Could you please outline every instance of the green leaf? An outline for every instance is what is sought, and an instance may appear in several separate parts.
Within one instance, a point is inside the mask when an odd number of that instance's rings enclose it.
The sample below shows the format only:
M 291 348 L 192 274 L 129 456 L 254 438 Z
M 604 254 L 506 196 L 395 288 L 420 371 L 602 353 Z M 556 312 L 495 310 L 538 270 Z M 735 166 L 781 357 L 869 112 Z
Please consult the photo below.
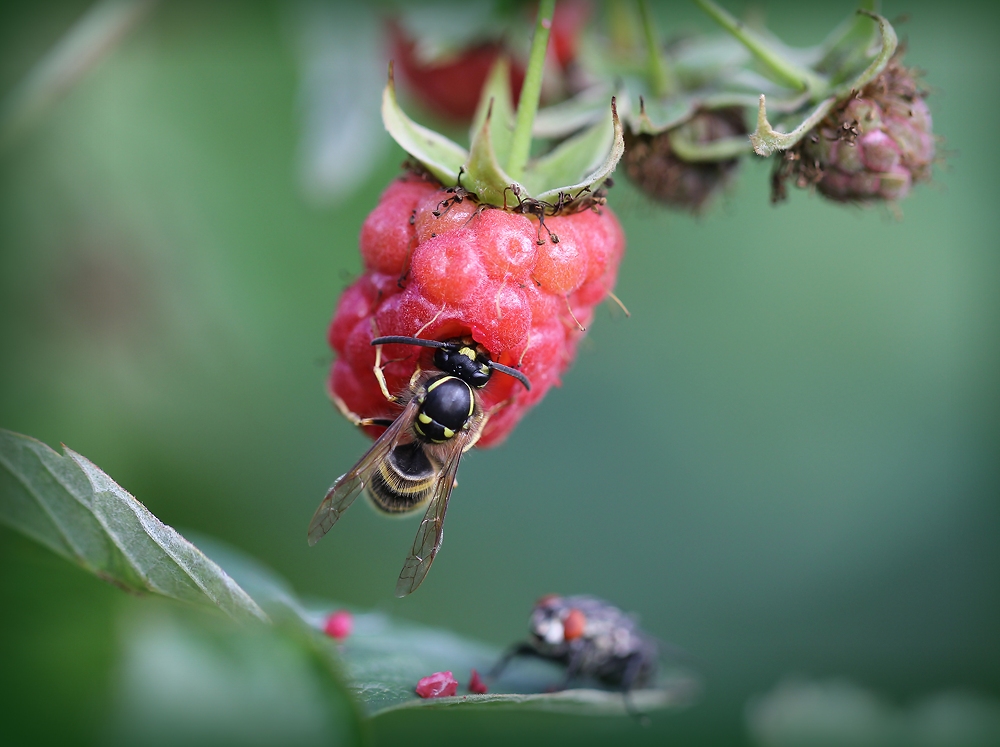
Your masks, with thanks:
M 533 127 L 533 136 L 540 138 L 555 138 L 564 137 L 594 123 L 604 119 L 607 109 L 607 103 L 613 92 L 612 86 L 596 85 L 585 89 L 573 98 L 539 109 Z
M 601 183 L 614 171 L 624 152 L 624 137 L 622 125 L 617 112 L 615 98 L 611 98 L 611 129 L 610 148 L 603 153 L 603 157 L 592 171 L 576 183 L 542 192 L 536 198 L 542 201 L 554 203 L 558 202 L 561 194 L 568 194 L 575 198 L 579 194 L 590 187 Z M 584 159 L 584 151 L 575 145 L 574 148 L 578 163 Z M 539 169 L 533 165 L 528 164 L 533 171 L 540 184 L 542 175 Z M 586 132 L 581 135 L 582 138 L 590 138 Z
M 768 39 L 766 35 L 757 32 L 738 20 L 711 0 L 695 0 L 696 4 L 744 45 L 763 65 L 765 69 L 775 81 L 796 91 L 807 91 L 813 94 L 824 91 L 828 85 L 823 76 L 789 58 Z
M 382 115 L 385 128 L 401 147 L 411 156 L 417 160 L 443 184 L 452 185 L 457 184 L 459 172 L 467 158 L 467 151 L 463 148 L 444 136 L 416 123 L 405 114 L 399 105 L 396 96 L 392 66 L 390 65 L 388 82 L 383 92 Z
M 787 133 L 778 132 L 772 126 L 767 118 L 766 107 L 766 98 L 762 93 L 760 97 L 757 128 L 749 137 L 756 154 L 765 157 L 772 155 L 777 150 L 785 150 L 795 145 L 828 114 L 836 103 L 836 99 L 832 97 L 820 102 L 799 124 L 795 129 Z
M 487 695 L 468 694 L 466 688 L 473 667 L 484 675 L 498 660 L 503 650 L 499 646 L 463 637 L 447 630 L 432 628 L 378 613 L 354 611 L 354 633 L 342 644 L 326 643 L 339 653 L 349 687 L 369 717 L 407 708 L 499 707 L 591 715 L 625 715 L 624 699 L 619 692 L 591 687 L 546 693 L 562 677 L 563 669 L 550 663 L 525 661 L 511 665 L 504 677 L 496 682 Z M 344 606 L 331 603 L 306 604 L 299 600 L 286 582 L 269 569 L 241 553 L 216 541 L 199 538 L 199 544 L 247 589 L 275 621 L 296 618 L 302 626 L 318 632 L 330 612 Z M 699 689 L 699 681 L 688 672 L 670 671 L 657 686 L 632 693 L 632 703 L 642 712 L 681 707 L 692 703 Z M 452 671 L 460 685 L 458 696 L 423 700 L 413 690 L 420 678 L 439 671 Z M 511 639 L 519 637 L 523 631 L 514 631 Z
M 510 175 L 506 173 L 498 161 L 492 138 L 494 129 L 491 124 L 492 116 L 488 113 L 472 140 L 470 151 L 463 167 L 462 186 L 475 194 L 480 201 L 498 206 L 506 203 L 506 193 L 510 187 L 516 186 L 523 195 L 527 192 Z
M 606 116 L 606 102 L 605 104 L 605 116 L 593 126 L 566 140 L 548 153 L 530 162 L 525 170 L 524 181 L 530 194 L 543 193 L 547 186 L 555 184 L 571 184 L 578 179 L 581 173 L 590 173 L 599 167 L 613 149 L 615 138 L 614 122 Z
M 690 139 L 685 131 L 686 127 L 682 126 L 669 134 L 670 143 L 673 151 L 679 158 L 690 163 L 723 161 L 747 155 L 751 152 L 751 145 L 747 135 L 719 139 L 703 143 Z
M 698 102 L 694 97 L 685 95 L 677 95 L 664 100 L 642 98 L 635 120 L 637 121 L 636 131 L 643 134 L 657 134 L 677 126 L 691 117 L 698 110 Z
M 511 665 L 503 677 L 490 685 L 493 692 L 483 695 L 469 694 L 467 688 L 473 667 L 482 675 L 490 670 L 502 653 L 500 648 L 465 638 L 451 632 L 429 628 L 376 613 L 356 616 L 354 634 L 340 647 L 350 686 L 371 717 L 406 708 L 499 707 L 589 715 L 623 715 L 627 713 L 624 698 L 620 692 L 592 687 L 576 688 L 554 692 L 546 692 L 561 680 L 563 669 L 546 663 L 523 662 Z M 634 705 L 642 712 L 689 705 L 699 686 L 691 677 L 678 676 L 655 687 L 633 692 L 631 696 Z M 459 695 L 445 698 L 423 699 L 415 695 L 414 688 L 419 679 L 437 671 L 452 671 L 459 684 Z
M 509 154 L 515 119 L 515 111 L 510 88 L 510 65 L 507 57 L 500 57 L 493 66 L 482 92 L 470 130 L 470 142 L 474 151 L 474 142 L 481 129 L 486 125 L 492 142 L 494 157 L 498 163 L 505 163 Z
M 360 714 L 344 684 L 336 658 L 324 643 L 282 626 L 236 625 L 225 619 L 166 604 L 129 605 L 120 624 L 122 648 L 112 691 L 109 735 L 116 744 L 145 747 L 177 745 L 353 745 L 362 743 L 363 727 Z
M 0 429 L 0 520 L 105 580 L 132 592 L 157 594 L 186 602 L 216 608 L 239 620 L 267 620 L 265 613 L 223 570 L 169 526 L 164 525 L 140 503 L 86 458 L 65 447 L 63 457 L 38 440 Z
M 851 70 L 856 70 L 857 66 L 865 60 L 867 50 L 876 40 L 877 27 L 862 13 L 854 13 L 831 32 L 818 49 L 818 57 L 813 66 L 820 71 L 836 71 L 831 81 L 835 85 L 844 81 Z M 864 3 L 866 10 L 876 11 L 877 2 L 870 1 Z
M 201 541 L 215 561 L 160 521 L 91 462 L 67 448 L 63 457 L 34 439 L 0 429 L 0 520 L 103 578 L 132 592 L 147 592 L 224 611 L 238 621 L 275 622 L 277 628 L 323 658 L 334 676 L 340 670 L 331 657 L 338 657 L 346 676 L 346 685 L 369 717 L 404 707 L 506 707 L 594 715 L 626 714 L 622 693 L 590 687 L 551 693 L 545 691 L 561 679 L 561 668 L 546 663 L 528 662 L 511 666 L 494 693 L 425 700 L 414 694 L 417 681 L 428 674 L 449 669 L 464 686 L 474 668 L 485 674 L 502 655 L 500 647 L 375 613 L 355 612 L 354 632 L 348 640 L 338 645 L 321 634 L 326 615 L 340 605 L 303 603 L 278 575 L 240 553 L 212 540 Z M 195 693 L 199 682 L 216 681 L 220 703 L 230 696 L 226 688 L 236 688 L 235 699 L 241 703 L 240 687 L 251 685 L 249 698 L 261 697 L 253 683 L 254 649 L 271 645 L 257 641 L 270 635 L 267 626 L 252 625 L 244 637 L 258 642 L 232 643 L 238 649 L 220 658 L 182 626 L 139 635 L 141 673 L 126 689 L 127 713 L 148 711 L 160 700 L 156 683 L 168 676 L 190 681 Z M 687 705 L 699 688 L 696 678 L 677 672 L 651 688 L 631 693 L 632 704 L 642 712 Z M 174 709 L 178 714 L 193 708 L 193 719 L 205 720 L 201 700 L 182 693 Z M 223 717 L 208 710 L 209 721 Z
M 500 60 L 493 67 L 486 87 L 480 99 L 472 127 L 470 149 L 466 151 L 447 138 L 412 121 L 399 107 L 396 97 L 391 64 L 388 83 L 383 94 L 383 119 L 390 136 L 443 184 L 461 186 L 474 194 L 481 203 L 505 207 L 514 195 L 565 205 L 559 195 L 577 195 L 602 182 L 614 169 L 624 150 L 624 140 L 621 125 L 612 99 L 612 121 L 607 120 L 607 98 L 600 110 L 589 111 L 589 105 L 578 110 L 576 120 L 582 115 L 592 127 L 563 143 L 555 149 L 519 168 L 523 175 L 519 182 L 503 164 L 510 160 L 511 151 L 515 148 L 514 109 L 509 90 L 509 70 L 506 60 Z
M 855 92 L 860 90 L 869 83 L 883 71 L 894 54 L 898 46 L 898 38 L 892 25 L 886 18 L 866 10 L 859 10 L 857 14 L 869 17 L 877 22 L 881 39 L 881 47 L 866 69 L 862 72 L 852 81 L 839 87 L 835 94 L 838 99 L 843 99 Z

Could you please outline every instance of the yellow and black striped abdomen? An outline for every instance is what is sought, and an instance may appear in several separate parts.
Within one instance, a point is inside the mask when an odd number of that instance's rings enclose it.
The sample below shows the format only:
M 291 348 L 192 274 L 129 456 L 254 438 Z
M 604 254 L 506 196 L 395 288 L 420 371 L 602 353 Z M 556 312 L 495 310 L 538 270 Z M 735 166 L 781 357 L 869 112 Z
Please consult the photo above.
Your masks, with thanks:
M 372 474 L 366 490 L 373 503 L 379 510 L 389 513 L 405 513 L 416 510 L 423 506 L 432 495 L 440 471 L 426 455 L 423 443 L 413 442 L 395 447 Z

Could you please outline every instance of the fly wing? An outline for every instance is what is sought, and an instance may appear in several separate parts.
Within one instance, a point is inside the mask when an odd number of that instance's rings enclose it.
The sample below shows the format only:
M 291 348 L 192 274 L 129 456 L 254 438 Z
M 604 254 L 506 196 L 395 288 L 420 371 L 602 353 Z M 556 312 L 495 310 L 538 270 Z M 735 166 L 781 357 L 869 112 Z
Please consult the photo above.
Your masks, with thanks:
M 451 492 L 454 486 L 460 461 L 466 444 L 470 437 L 469 432 L 458 434 L 449 444 L 452 450 L 446 459 L 429 501 L 429 505 L 418 530 L 410 554 L 406 560 L 398 579 L 395 591 L 396 597 L 403 597 L 413 592 L 423 581 L 441 546 L 443 538 L 443 526 Z
M 350 506 L 368 482 L 375 469 L 400 442 L 407 433 L 417 413 L 419 405 L 414 397 L 406 406 L 400 414 L 351 470 L 336 480 L 315 512 L 308 529 L 308 545 L 313 545 L 328 532 Z

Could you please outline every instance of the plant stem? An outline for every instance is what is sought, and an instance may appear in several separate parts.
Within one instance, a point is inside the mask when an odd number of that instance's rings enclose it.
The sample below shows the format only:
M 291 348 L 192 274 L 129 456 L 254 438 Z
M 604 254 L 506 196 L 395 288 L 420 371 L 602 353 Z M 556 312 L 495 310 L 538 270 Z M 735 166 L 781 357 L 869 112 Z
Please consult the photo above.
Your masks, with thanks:
M 670 94 L 674 88 L 672 75 L 662 55 L 656 28 L 649 6 L 648 0 L 638 0 L 638 3 L 648 56 L 647 68 L 653 93 L 658 98 L 664 97 Z
M 813 99 L 820 98 L 827 94 L 828 82 L 820 75 L 787 59 L 769 45 L 767 41 L 747 27 L 711 0 L 694 0 L 697 5 L 739 41 L 762 63 L 768 68 L 778 82 L 799 91 L 808 91 Z
M 529 156 L 534 118 L 537 112 L 545 63 L 545 58 L 555 6 L 555 0 L 541 0 L 532 41 L 529 60 L 518 104 L 515 126 L 506 167 L 507 174 L 516 181 L 522 177 Z

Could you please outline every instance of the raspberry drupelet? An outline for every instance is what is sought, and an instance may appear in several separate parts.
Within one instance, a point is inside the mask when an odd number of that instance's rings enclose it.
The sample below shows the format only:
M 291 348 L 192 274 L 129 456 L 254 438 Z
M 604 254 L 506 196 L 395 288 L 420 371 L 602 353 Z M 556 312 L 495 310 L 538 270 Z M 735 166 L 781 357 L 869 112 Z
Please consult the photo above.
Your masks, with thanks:
M 383 335 L 417 336 L 438 341 L 469 335 L 488 350 L 495 362 L 517 368 L 531 380 L 530 392 L 509 376 L 496 376 L 481 393 L 483 408 L 491 414 L 477 445 L 487 447 L 501 442 L 527 410 L 539 402 L 573 360 L 577 344 L 592 320 L 595 308 L 612 290 L 624 247 L 624 234 L 610 209 L 600 204 L 571 214 L 546 217 L 542 225 L 537 218 L 482 204 L 460 190 L 446 189 L 429 176 L 410 174 L 392 183 L 361 228 L 360 247 L 365 273 L 343 293 L 329 331 L 329 341 L 337 356 L 330 375 L 328 391 L 348 418 L 394 418 L 400 410 L 384 397 L 374 372 L 377 352 L 370 340 Z M 433 369 L 433 351 L 410 345 L 382 345 L 380 363 L 390 394 L 405 392 L 416 368 Z M 369 425 L 370 436 L 382 429 Z

